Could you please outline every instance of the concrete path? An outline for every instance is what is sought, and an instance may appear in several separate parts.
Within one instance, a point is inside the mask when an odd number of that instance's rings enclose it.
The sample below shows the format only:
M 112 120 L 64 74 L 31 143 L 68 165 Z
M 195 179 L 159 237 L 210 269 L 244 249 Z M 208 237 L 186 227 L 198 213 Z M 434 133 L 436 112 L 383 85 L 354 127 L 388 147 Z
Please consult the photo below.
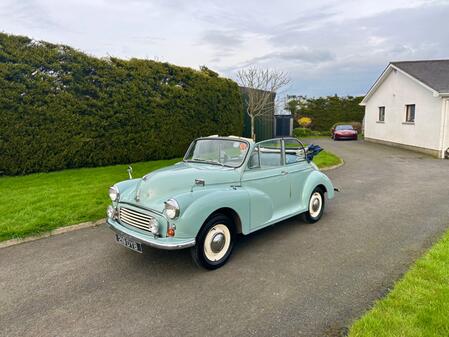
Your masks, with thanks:
M 346 165 L 327 173 L 342 191 L 329 205 L 320 223 L 308 225 L 295 218 L 239 240 L 230 262 L 220 270 L 209 272 L 196 268 L 191 261 L 189 251 L 162 251 L 149 249 L 143 254 L 136 254 L 116 244 L 111 231 L 104 226 L 81 230 L 0 250 L 0 336 L 280 336 L 337 336 L 355 319 L 371 306 L 374 300 L 385 293 L 417 257 L 441 235 L 449 225 L 449 162 L 402 150 L 363 142 L 335 142 L 320 138 L 315 142 L 345 158 Z

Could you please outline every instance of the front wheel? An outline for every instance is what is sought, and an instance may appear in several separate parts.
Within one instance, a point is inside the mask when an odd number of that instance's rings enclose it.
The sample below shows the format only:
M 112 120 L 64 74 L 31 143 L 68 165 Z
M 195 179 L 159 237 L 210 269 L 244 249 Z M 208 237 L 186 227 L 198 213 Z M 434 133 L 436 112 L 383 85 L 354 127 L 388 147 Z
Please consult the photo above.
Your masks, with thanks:
M 224 265 L 230 256 L 233 248 L 234 238 L 233 223 L 229 218 L 223 215 L 218 215 L 213 217 L 204 224 L 197 237 L 197 241 L 195 246 L 191 248 L 191 255 L 196 264 L 207 269 L 213 270 L 219 268 Z
M 311 195 L 309 199 L 308 208 L 308 210 L 302 215 L 304 220 L 305 221 L 309 223 L 314 223 L 320 220 L 321 217 L 324 211 L 325 202 L 324 195 L 324 194 L 321 188 L 317 187 L 318 188 L 315 188 Z

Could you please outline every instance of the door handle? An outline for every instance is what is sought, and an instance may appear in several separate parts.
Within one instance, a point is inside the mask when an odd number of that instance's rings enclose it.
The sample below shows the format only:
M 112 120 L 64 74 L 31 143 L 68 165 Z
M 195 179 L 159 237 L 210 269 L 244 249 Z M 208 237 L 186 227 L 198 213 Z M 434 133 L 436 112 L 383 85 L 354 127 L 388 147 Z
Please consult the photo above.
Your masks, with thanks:
M 288 171 L 281 171 L 282 176 L 283 175 L 287 175 L 288 173 Z

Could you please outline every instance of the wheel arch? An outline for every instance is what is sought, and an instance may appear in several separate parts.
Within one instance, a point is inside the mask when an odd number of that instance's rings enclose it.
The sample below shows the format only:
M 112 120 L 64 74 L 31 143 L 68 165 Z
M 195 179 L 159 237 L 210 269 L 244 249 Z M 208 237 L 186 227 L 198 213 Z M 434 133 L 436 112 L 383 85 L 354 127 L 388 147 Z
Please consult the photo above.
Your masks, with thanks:
M 322 189 L 323 193 L 326 193 L 328 199 L 332 199 L 334 196 L 334 188 L 329 178 L 325 174 L 320 171 L 314 171 L 308 178 L 304 186 L 302 200 L 302 205 L 307 205 L 310 196 L 314 189 L 318 187 Z
M 315 187 L 315 188 L 319 188 L 323 193 L 327 193 L 328 192 L 326 186 L 322 185 L 324 184 L 320 184 Z
M 249 232 L 250 214 L 250 202 L 248 192 L 243 189 L 223 189 L 221 188 L 214 191 L 206 191 L 195 196 L 191 195 L 193 201 L 184 209 L 178 222 L 179 225 L 177 230 L 180 230 L 181 235 L 188 237 L 196 237 L 203 226 L 213 215 L 222 214 L 230 218 L 233 222 L 235 226 L 235 232 L 246 234 Z
M 219 215 L 219 214 L 227 216 L 228 218 L 232 220 L 234 226 L 234 230 L 236 234 L 241 234 L 242 232 L 242 222 L 239 214 L 233 208 L 227 207 L 224 207 L 217 209 L 210 214 L 206 219 L 202 225 L 201 228 L 206 223 L 214 216 Z

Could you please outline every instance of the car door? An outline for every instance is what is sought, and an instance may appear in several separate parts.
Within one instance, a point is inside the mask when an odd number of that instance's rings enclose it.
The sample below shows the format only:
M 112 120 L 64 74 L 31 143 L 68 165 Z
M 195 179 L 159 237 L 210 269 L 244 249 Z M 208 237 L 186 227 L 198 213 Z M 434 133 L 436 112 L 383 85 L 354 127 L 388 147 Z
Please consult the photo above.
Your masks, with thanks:
M 243 173 L 241 184 L 247 190 L 250 197 L 250 213 L 251 219 L 250 230 L 252 231 L 263 227 L 274 222 L 278 219 L 284 216 L 288 208 L 290 189 L 290 181 L 288 177 L 288 173 L 285 168 L 282 150 L 282 141 L 278 138 L 258 143 L 250 156 L 248 165 Z
M 307 162 L 305 154 L 305 148 L 296 138 L 285 138 L 284 143 L 285 169 L 288 173 L 290 184 L 289 212 L 292 214 L 304 211 L 306 206 L 301 204 L 303 194 L 304 186 L 308 176 L 312 171 L 311 165 Z

